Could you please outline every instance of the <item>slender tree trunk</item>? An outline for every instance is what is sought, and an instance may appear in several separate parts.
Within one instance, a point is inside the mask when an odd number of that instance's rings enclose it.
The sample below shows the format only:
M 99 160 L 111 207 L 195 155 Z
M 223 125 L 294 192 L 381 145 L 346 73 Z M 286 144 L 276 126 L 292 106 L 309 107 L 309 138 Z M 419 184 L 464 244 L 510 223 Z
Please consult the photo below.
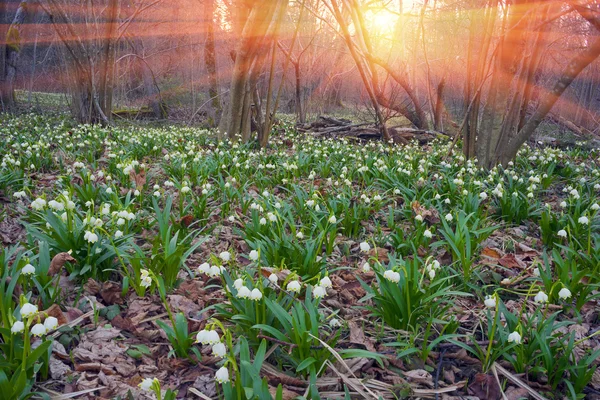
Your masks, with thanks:
M 205 0 L 204 5 L 204 21 L 207 31 L 204 49 L 204 56 L 206 69 L 208 74 L 209 88 L 209 96 L 211 100 L 211 115 L 209 123 L 213 126 L 218 126 L 221 117 L 222 107 L 219 92 L 217 66 L 215 53 L 214 16 L 215 9 L 214 0 Z
M 5 101 L 6 108 L 11 109 L 15 107 L 14 85 L 18 69 L 18 61 L 23 44 L 21 41 L 22 33 L 21 28 L 29 14 L 34 13 L 34 1 L 25 0 L 20 3 L 6 35 L 5 64 L 4 68 L 5 74 L 4 80 L 5 84 L 5 99 L 3 99 L 3 104 Z
M 6 87 L 6 83 L 5 79 L 6 75 L 6 44 L 5 46 L 8 28 L 8 5 L 6 1 L 0 1 L 0 111 L 7 111 L 9 101 Z
M 102 56 L 100 70 L 100 75 L 98 85 L 98 101 L 100 108 L 106 117 L 110 120 L 112 116 L 113 86 L 115 57 L 115 43 L 117 35 L 117 21 L 119 6 L 119 0 L 109 0 L 108 4 L 107 15 L 104 22 L 105 26 L 104 38 L 102 40 Z

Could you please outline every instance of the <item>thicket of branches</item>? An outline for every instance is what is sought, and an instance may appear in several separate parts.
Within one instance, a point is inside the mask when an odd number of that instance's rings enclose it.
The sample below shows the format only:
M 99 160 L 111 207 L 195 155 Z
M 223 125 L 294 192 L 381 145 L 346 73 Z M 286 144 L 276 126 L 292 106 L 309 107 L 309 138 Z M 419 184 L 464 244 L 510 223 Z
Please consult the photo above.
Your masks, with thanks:
M 108 123 L 134 109 L 161 119 L 169 117 L 218 127 L 222 135 L 249 140 L 256 131 L 260 144 L 266 146 L 276 111 L 294 113 L 299 123 L 307 120 L 307 116 L 339 110 L 359 110 L 373 117 L 385 140 L 390 138 L 386 123 L 392 118 L 407 126 L 461 134 L 465 156 L 478 158 L 481 164 L 489 167 L 509 161 L 545 118 L 582 132 L 598 130 L 599 108 L 600 1 L 594 0 L 544 1 L 522 0 L 377 0 L 373 1 L 353 0 L 106 0 L 90 1 L 68 0 L 12 1 L 1 2 L 0 97 L 3 110 L 15 110 L 15 89 L 28 93 L 39 91 L 64 94 L 74 116 L 81 122 Z

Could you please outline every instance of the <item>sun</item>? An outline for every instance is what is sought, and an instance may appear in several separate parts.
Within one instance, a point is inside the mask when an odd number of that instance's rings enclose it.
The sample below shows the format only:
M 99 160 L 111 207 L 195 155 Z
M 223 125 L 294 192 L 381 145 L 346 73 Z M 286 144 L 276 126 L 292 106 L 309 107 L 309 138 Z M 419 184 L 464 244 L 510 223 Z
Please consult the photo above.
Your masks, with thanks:
M 371 12 L 368 18 L 370 20 L 372 28 L 382 33 L 392 33 L 398 20 L 398 16 L 396 14 L 389 12 L 385 10 L 375 12 Z

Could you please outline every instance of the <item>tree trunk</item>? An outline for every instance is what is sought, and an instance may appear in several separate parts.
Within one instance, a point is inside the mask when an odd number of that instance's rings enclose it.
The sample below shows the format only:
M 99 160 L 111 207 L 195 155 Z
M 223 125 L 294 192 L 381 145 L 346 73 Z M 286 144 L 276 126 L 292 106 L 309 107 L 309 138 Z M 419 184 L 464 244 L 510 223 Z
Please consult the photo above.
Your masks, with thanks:
M 4 79 L 4 89 L 5 93 L 3 101 L 6 109 L 13 109 L 15 106 L 14 85 L 18 69 L 18 61 L 22 48 L 21 35 L 21 27 L 28 15 L 35 11 L 33 1 L 25 0 L 20 3 L 11 24 L 8 29 L 6 36 L 5 63 L 4 68 L 5 74 Z
M 209 88 L 209 95 L 211 103 L 211 109 L 209 123 L 212 126 L 218 126 L 221 116 L 222 109 L 219 94 L 217 66 L 215 52 L 215 42 L 214 29 L 215 25 L 214 20 L 214 15 L 215 9 L 214 0 L 205 0 L 204 7 L 204 21 L 207 31 L 204 49 L 204 56 L 206 69 L 208 74 Z
M 0 111 L 7 111 L 8 109 L 7 105 L 9 100 L 6 88 L 5 76 L 6 76 L 5 64 L 6 56 L 6 40 L 8 28 L 8 5 L 6 1 L 0 1 Z
M 115 43 L 117 35 L 117 21 L 119 5 L 119 0 L 109 0 L 107 14 L 104 22 L 105 26 L 105 31 L 102 46 L 102 54 L 98 87 L 98 99 L 99 107 L 108 119 L 112 118 L 113 85 L 115 57 Z
M 250 75 L 256 60 L 258 48 L 263 39 L 272 20 L 278 2 L 273 1 L 263 4 L 255 1 L 249 15 L 246 20 L 242 33 L 235 52 L 235 60 L 232 75 L 229 104 L 225 109 L 225 113 L 222 117 L 219 126 L 219 136 L 228 135 L 230 139 L 235 140 L 239 137 L 250 138 L 250 119 L 251 89 L 249 85 Z

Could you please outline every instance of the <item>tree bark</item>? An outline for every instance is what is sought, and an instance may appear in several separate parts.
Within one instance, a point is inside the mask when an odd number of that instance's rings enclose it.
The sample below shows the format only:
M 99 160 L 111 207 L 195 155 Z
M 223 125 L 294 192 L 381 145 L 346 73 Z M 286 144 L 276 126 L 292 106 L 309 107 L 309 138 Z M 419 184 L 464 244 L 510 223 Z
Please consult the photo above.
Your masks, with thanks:
M 21 28 L 29 14 L 34 12 L 34 5 L 35 1 L 25 0 L 20 3 L 10 26 L 6 34 L 6 44 L 4 66 L 4 93 L 3 103 L 6 109 L 13 109 L 15 106 L 14 85 L 18 69 L 18 62 L 23 43 L 21 41 L 22 33 Z
M 100 69 L 100 75 L 98 85 L 98 100 L 101 110 L 108 119 L 112 118 L 113 82 L 114 76 L 115 54 L 115 45 L 117 34 L 117 21 L 119 6 L 119 0 L 109 0 L 108 4 L 107 15 L 104 22 L 105 26 L 105 31 L 102 46 L 102 55 Z
M 204 23 L 206 24 L 207 30 L 204 48 L 204 54 L 205 64 L 208 75 L 209 87 L 209 91 L 208 91 L 211 103 L 211 108 L 209 124 L 212 126 L 218 126 L 221 116 L 222 111 L 221 102 L 219 94 L 217 66 L 215 52 L 215 39 L 214 30 L 215 26 L 214 19 L 214 15 L 215 9 L 214 0 L 205 0 L 204 7 Z

